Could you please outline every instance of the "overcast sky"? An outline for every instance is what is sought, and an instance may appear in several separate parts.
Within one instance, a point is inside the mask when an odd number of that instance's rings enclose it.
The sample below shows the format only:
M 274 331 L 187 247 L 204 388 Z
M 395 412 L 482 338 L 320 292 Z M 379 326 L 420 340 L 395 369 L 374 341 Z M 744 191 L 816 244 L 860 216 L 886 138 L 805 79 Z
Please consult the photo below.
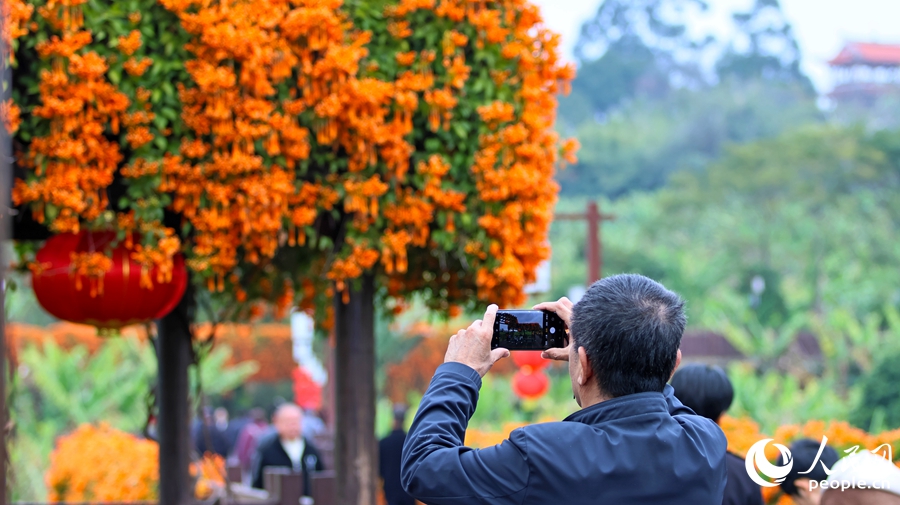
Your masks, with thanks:
M 900 43 L 900 0 L 780 0 L 783 10 L 792 24 L 803 54 L 803 69 L 812 79 L 820 91 L 829 91 L 831 87 L 827 61 L 837 54 L 846 41 L 862 41 Z M 601 0 L 531 0 L 541 7 L 545 22 L 549 27 L 561 34 L 566 54 L 569 58 L 582 22 L 592 17 Z M 754 0 L 707 0 L 715 16 L 722 18 L 724 27 L 728 15 L 735 10 L 746 10 Z

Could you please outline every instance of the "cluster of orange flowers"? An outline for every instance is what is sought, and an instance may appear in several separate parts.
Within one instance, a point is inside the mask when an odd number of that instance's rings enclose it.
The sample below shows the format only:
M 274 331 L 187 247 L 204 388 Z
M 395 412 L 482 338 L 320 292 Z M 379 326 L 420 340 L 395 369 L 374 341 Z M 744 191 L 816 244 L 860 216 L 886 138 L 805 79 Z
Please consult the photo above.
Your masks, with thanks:
M 112 259 L 102 253 L 96 252 L 88 252 L 76 253 L 70 253 L 72 267 L 75 278 L 75 283 L 76 289 L 80 291 L 82 288 L 82 278 L 87 276 L 90 286 L 90 296 L 93 298 L 103 293 L 103 279 L 105 275 L 112 267 Z
M 396 60 L 403 68 L 392 82 L 364 76 L 360 68 L 366 56 L 370 33 L 351 31 L 339 0 L 289 2 L 285 0 L 201 2 L 197 0 L 163 0 L 164 5 L 179 16 L 186 31 L 195 36 L 191 48 L 196 58 L 187 65 L 194 84 L 179 89 L 184 106 L 183 118 L 195 136 L 182 144 L 181 156 L 169 158 L 163 166 L 164 190 L 175 194 L 174 208 L 190 220 L 196 230 L 193 268 L 213 272 L 212 286 L 221 291 L 240 257 L 253 264 L 267 262 L 284 242 L 304 244 L 308 227 L 343 196 L 343 209 L 352 219 L 344 252 L 327 265 L 326 276 L 346 295 L 346 280 L 360 276 L 379 260 L 387 274 L 402 277 L 408 272 L 408 248 L 427 248 L 435 219 L 441 211 L 445 231 L 456 231 L 454 215 L 467 211 L 466 196 L 442 182 L 450 162 L 437 154 L 417 165 L 425 184 L 411 184 L 407 177 L 414 149 L 408 139 L 413 130 L 413 115 L 424 101 L 431 130 L 448 129 L 470 73 L 464 49 L 470 38 L 454 30 L 443 34 L 440 63 L 446 75 L 440 85 L 436 76 L 437 50 L 397 53 Z M 553 96 L 574 75 L 556 59 L 556 39 L 541 27 L 537 9 L 522 0 L 501 3 L 494 11 L 481 2 L 414 0 L 387 7 L 390 34 L 399 39 L 413 36 L 407 16 L 420 9 L 434 10 L 439 16 L 470 23 L 478 29 L 477 45 L 504 43 L 505 57 L 517 61 L 520 89 L 513 103 L 497 105 L 508 112 L 487 120 L 497 133 L 485 136 L 476 171 L 482 201 L 518 205 L 518 209 L 497 215 L 507 232 L 487 230 L 493 243 L 487 246 L 501 258 L 500 268 L 481 268 L 476 279 L 482 298 L 515 304 L 537 264 L 548 256 L 547 246 L 534 247 L 546 234 L 557 187 L 549 182 L 557 159 L 557 138 L 551 131 L 555 107 Z M 310 174 L 309 159 L 317 145 L 340 150 L 348 168 L 342 178 Z M 376 235 L 367 233 L 379 220 L 379 200 L 387 198 L 385 227 Z M 520 135 L 504 134 L 515 119 L 514 106 L 521 111 Z M 416 284 L 389 282 L 397 299 Z M 290 283 L 279 299 L 290 301 Z M 501 195 L 491 196 L 498 184 L 506 189 Z M 479 253 L 479 247 L 469 246 L 464 251 Z M 278 92 L 287 85 L 290 93 Z
M 33 138 L 18 164 L 31 170 L 33 175 L 25 180 L 17 180 L 12 194 L 15 205 L 31 203 L 37 222 L 47 221 L 52 231 L 77 233 L 85 222 L 99 222 L 108 207 L 107 191 L 123 159 L 118 143 L 108 138 L 109 134 L 119 135 L 121 128 L 132 150 L 137 149 L 154 139 L 147 126 L 154 118 L 149 102 L 150 92 L 139 88 L 133 101 L 108 80 L 108 60 L 88 48 L 93 39 L 92 33 L 85 28 L 82 7 L 86 0 L 52 0 L 38 7 L 37 12 L 45 26 L 55 32 L 36 46 L 37 55 L 51 64 L 40 73 L 40 103 L 30 113 L 47 121 L 50 133 Z M 160 266 L 157 282 L 169 282 L 175 256 L 181 243 L 172 230 L 166 230 L 158 223 L 136 223 L 132 215 L 122 215 L 117 222 L 129 235 L 136 230 L 152 237 L 148 246 L 137 246 L 131 255 L 142 265 L 142 286 L 152 288 L 149 272 L 153 266 Z M 73 272 L 77 285 L 85 275 L 90 281 L 92 297 L 102 290 L 104 273 L 109 270 L 109 258 L 104 258 L 102 253 L 88 253 L 73 259 Z M 10 4 L 11 18 L 3 24 L 4 34 L 16 39 L 29 33 L 24 24 L 32 16 L 33 6 L 14 0 Z M 135 29 L 128 37 L 119 37 L 117 47 L 124 56 L 132 56 L 141 46 L 140 33 Z M 131 166 L 120 170 L 124 177 L 139 177 L 153 174 L 145 168 L 155 166 L 138 157 Z M 151 59 L 130 57 L 123 66 L 132 75 L 142 74 L 152 63 Z M 9 131 L 17 130 L 19 111 L 12 103 L 2 105 L 3 117 Z M 28 25 L 32 32 L 40 29 L 35 21 Z
M 550 223 L 557 190 L 552 178 L 557 159 L 558 139 L 552 128 L 556 109 L 555 95 L 574 77 L 574 68 L 558 61 L 558 36 L 544 29 L 537 7 L 524 0 L 498 1 L 499 9 L 488 8 L 486 3 L 455 0 L 442 0 L 434 12 L 457 22 L 464 18 L 477 29 L 476 47 L 499 43 L 504 57 L 516 62 L 515 80 L 518 85 L 514 98 L 509 102 L 498 101 L 477 109 L 482 120 L 491 127 L 490 133 L 481 136 L 472 171 L 480 198 L 487 203 L 503 203 L 503 207 L 492 206 L 478 221 L 490 239 L 486 244 L 469 243 L 467 249 L 478 256 L 486 251 L 499 260 L 499 266 L 478 268 L 476 282 L 480 298 L 516 303 L 522 300 L 522 287 L 532 280 L 537 265 L 549 256 L 549 246 L 542 244 Z M 564 156 L 570 157 L 575 145 L 566 143 Z M 401 2 L 401 4 L 416 3 L 419 9 L 429 2 Z M 457 54 L 451 68 L 459 67 Z M 461 73 L 450 72 L 455 81 Z M 451 41 L 461 37 L 450 33 Z
M 163 166 L 163 190 L 174 194 L 174 209 L 182 213 L 195 227 L 193 268 L 213 273 L 212 286 L 221 291 L 241 258 L 254 265 L 270 261 L 279 245 L 305 244 L 307 231 L 321 210 L 331 209 L 340 197 L 331 184 L 302 179 L 311 150 L 312 134 L 318 143 L 344 145 L 351 170 L 370 163 L 377 126 L 372 124 L 372 110 L 390 95 L 376 83 L 357 80 L 358 62 L 365 53 L 363 36 L 348 45 L 347 21 L 340 11 L 341 2 L 289 2 L 285 0 L 204 2 L 189 0 L 163 0 L 162 4 L 180 17 L 183 26 L 196 40 L 189 46 L 196 58 L 186 64 L 193 83 L 179 88 L 184 107 L 182 118 L 195 137 L 182 143 L 180 156 L 167 158 Z M 345 181 L 348 205 L 353 206 L 364 196 L 376 199 L 385 189 L 372 191 L 370 181 L 350 179 Z M 314 132 L 301 125 L 301 114 L 314 109 Z M 353 183 L 359 184 L 360 197 L 353 194 Z M 290 304 L 293 293 L 281 297 Z M 277 92 L 287 85 L 291 93 Z
M 73 432 L 58 439 L 56 448 L 51 455 L 51 465 L 45 477 L 49 490 L 49 500 L 54 501 L 82 502 L 145 501 L 155 500 L 157 496 L 158 470 L 158 445 L 154 442 L 138 438 L 105 425 L 95 426 L 84 424 Z
M 157 499 L 158 477 L 158 444 L 115 429 L 103 424 L 98 426 L 83 424 L 71 433 L 59 438 L 55 449 L 51 455 L 51 465 L 45 476 L 51 502 L 111 502 L 152 501 Z M 217 489 L 225 489 L 225 460 L 218 455 L 206 454 L 202 459 L 191 464 L 191 474 L 195 481 L 195 498 L 206 499 Z
M 127 180 L 160 180 L 158 191 L 171 195 L 171 207 L 191 225 L 188 266 L 205 278 L 211 291 L 229 291 L 239 303 L 266 290 L 281 311 L 299 302 L 307 310 L 329 280 L 347 297 L 348 281 L 380 266 L 390 296 L 398 300 L 439 280 L 448 288 L 431 292 L 449 312 L 475 298 L 511 305 L 522 302 L 522 289 L 549 253 L 545 240 L 557 191 L 552 176 L 561 154 L 570 159 L 575 143 L 561 143 L 552 129 L 556 106 L 554 95 L 568 86 L 574 68 L 558 61 L 558 38 L 544 28 L 537 8 L 524 0 L 403 0 L 388 6 L 375 27 L 380 45 L 405 49 L 391 54 L 370 54 L 373 33 L 357 30 L 340 0 L 159 0 L 192 39 L 185 47 L 194 57 L 184 65 L 190 80 L 176 84 L 183 108 L 179 119 L 188 131 L 174 154 L 143 155 L 154 150 L 154 115 L 146 88 L 126 95 L 109 82 L 109 62 L 90 49 L 92 34 L 84 28 L 79 0 L 50 0 L 37 11 L 54 33 L 37 50 L 54 65 L 41 76 L 41 105 L 32 112 L 50 123 L 50 133 L 30 142 L 26 162 L 35 175 L 15 185 L 15 203 L 31 203 L 39 220 L 46 218 L 54 231 L 75 231 L 107 209 L 106 191 L 117 171 Z M 182 247 L 177 235 L 156 221 L 146 223 L 140 209 L 159 204 L 138 198 L 117 220 L 118 227 L 143 238 L 131 255 L 147 268 L 159 265 L 160 283 L 170 276 L 173 255 Z M 331 215 L 343 229 L 336 254 L 301 271 L 272 274 L 271 263 L 280 247 L 302 245 L 335 227 Z M 139 30 L 114 39 L 117 69 L 137 82 L 155 63 L 144 51 Z M 498 49 L 503 58 L 487 70 L 504 100 L 484 104 L 471 81 L 485 74 L 478 52 Z M 411 18 L 423 9 L 455 23 L 431 48 Z M 3 35 L 22 36 L 30 10 L 21 0 L 12 0 L 13 21 Z M 433 139 L 444 143 L 453 133 L 472 145 L 435 149 Z M 107 139 L 121 133 L 121 142 L 137 154 L 124 161 L 118 144 Z M 13 127 L 19 117 L 12 104 L 3 104 L 4 120 Z M 258 286 L 263 280 L 275 285 L 248 294 L 251 270 Z M 132 13 L 128 20 L 137 24 L 141 13 Z M 460 233 L 459 248 L 449 236 Z
M 25 3 L 24 0 L 9 0 L 0 3 L 0 36 L 9 53 L 1 56 L 9 59 L 14 62 L 13 40 L 28 34 L 27 24 L 30 19 L 33 12 L 33 6 Z
M 505 423 L 500 430 L 495 432 L 491 431 L 480 430 L 475 428 L 470 428 L 466 430 L 464 442 L 466 446 L 477 448 L 484 448 L 500 444 L 507 439 L 511 432 L 525 425 L 525 423 Z
M 28 33 L 27 24 L 33 12 L 33 7 L 22 0 L 8 0 L 0 3 L 0 38 L 9 52 L 0 56 L 0 58 L 9 59 L 10 63 L 14 62 L 13 41 L 18 38 Z M 0 103 L 0 122 L 10 135 L 17 131 L 21 121 L 20 114 L 20 108 L 9 98 L 7 101 Z
M 90 221 L 98 218 L 107 205 L 106 189 L 111 183 L 122 157 L 118 145 L 105 137 L 108 125 L 111 132 L 118 135 L 120 116 L 129 107 L 129 99 L 106 80 L 106 60 L 93 51 L 80 51 L 92 41 L 91 33 L 83 29 L 81 5 L 85 0 L 52 0 L 38 8 L 38 14 L 51 26 L 59 28 L 60 32 L 39 43 L 36 49 L 41 58 L 52 60 L 52 68 L 43 70 L 40 79 L 41 106 L 35 107 L 31 113 L 50 122 L 49 134 L 35 138 L 21 163 L 33 170 L 38 177 L 26 181 L 18 180 L 13 190 L 14 204 L 37 202 L 35 217 L 41 223 L 45 218 L 45 209 L 58 209 L 58 214 L 51 217 L 51 229 L 58 232 L 78 232 L 81 219 Z
M 823 436 L 827 436 L 829 445 L 839 450 L 849 448 L 855 445 L 872 449 L 884 443 L 890 444 L 896 448 L 900 448 L 900 429 L 887 431 L 877 434 L 870 434 L 843 421 L 826 422 L 817 420 L 809 421 L 802 425 L 784 425 L 777 428 L 771 437 L 762 433 L 759 429 L 759 425 L 749 418 L 735 418 L 725 415 L 720 421 L 720 426 L 728 439 L 728 447 L 731 452 L 743 456 L 753 444 L 763 438 L 771 438 L 780 443 L 785 444 L 797 439 L 806 438 L 821 440 Z M 777 456 L 778 450 L 769 445 L 767 455 L 772 459 Z
M 225 459 L 219 455 L 210 453 L 205 453 L 203 458 L 196 462 L 191 464 L 190 470 L 191 476 L 196 479 L 194 495 L 198 500 L 204 500 L 209 498 L 218 491 L 222 495 L 226 484 L 226 468 Z

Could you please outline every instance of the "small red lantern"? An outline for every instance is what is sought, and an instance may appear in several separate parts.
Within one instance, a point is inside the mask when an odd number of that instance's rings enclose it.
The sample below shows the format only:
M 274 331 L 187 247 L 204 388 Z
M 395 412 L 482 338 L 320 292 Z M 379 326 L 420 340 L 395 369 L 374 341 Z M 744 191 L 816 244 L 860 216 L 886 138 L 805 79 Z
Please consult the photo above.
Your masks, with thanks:
M 294 369 L 292 373 L 293 379 L 294 401 L 297 405 L 306 410 L 318 411 L 321 407 L 322 403 L 322 387 L 312 379 L 303 368 L 299 367 Z
M 539 371 L 531 373 L 521 370 L 514 374 L 512 381 L 512 388 L 514 393 L 522 399 L 531 400 L 537 399 L 543 396 L 549 390 L 549 379 L 543 371 Z
M 530 367 L 530 370 L 535 372 L 540 370 L 549 364 L 549 361 L 541 357 L 541 351 L 515 351 L 511 353 L 514 363 L 521 368 Z
M 153 288 L 141 287 L 142 265 L 131 259 L 131 251 L 121 242 L 117 243 L 115 231 L 91 232 L 83 231 L 77 234 L 66 233 L 56 235 L 47 240 L 36 256 L 37 267 L 32 276 L 32 284 L 37 299 L 41 306 L 55 317 L 72 322 L 112 329 L 163 317 L 175 307 L 184 293 L 187 285 L 187 275 L 183 257 L 179 254 L 174 257 L 171 280 L 166 283 L 158 283 L 156 267 L 149 272 Z M 112 266 L 95 279 L 76 274 L 73 261 L 79 254 L 96 252 L 107 253 Z

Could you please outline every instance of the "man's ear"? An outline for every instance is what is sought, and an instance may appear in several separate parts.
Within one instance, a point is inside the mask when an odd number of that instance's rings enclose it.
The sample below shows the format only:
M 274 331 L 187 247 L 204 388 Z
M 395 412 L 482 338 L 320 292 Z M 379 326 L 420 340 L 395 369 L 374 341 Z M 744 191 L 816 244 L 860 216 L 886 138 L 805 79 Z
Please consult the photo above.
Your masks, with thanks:
M 671 374 L 670 375 L 670 380 L 679 367 L 682 360 L 682 353 L 680 349 L 678 349 L 676 356 L 676 362 Z
M 587 356 L 585 347 L 582 346 L 577 349 L 577 357 L 580 369 L 579 384 L 583 386 L 587 383 L 594 373 Z

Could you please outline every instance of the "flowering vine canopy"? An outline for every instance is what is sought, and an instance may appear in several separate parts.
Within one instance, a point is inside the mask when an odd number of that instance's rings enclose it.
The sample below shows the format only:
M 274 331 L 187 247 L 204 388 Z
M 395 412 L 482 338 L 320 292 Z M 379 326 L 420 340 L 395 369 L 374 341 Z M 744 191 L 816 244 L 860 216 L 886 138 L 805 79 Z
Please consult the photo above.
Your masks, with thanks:
M 18 168 L 27 174 L 13 186 L 14 204 L 29 206 L 34 217 L 55 232 L 116 228 L 145 273 L 142 283 L 152 289 L 151 268 L 164 278 L 175 254 L 183 251 L 194 278 L 229 300 L 240 315 L 259 310 L 259 300 L 277 300 L 276 306 L 312 309 L 334 288 L 347 295 L 348 284 L 366 272 L 374 272 L 384 294 L 398 311 L 407 295 L 418 294 L 434 309 L 452 312 L 480 300 L 509 305 L 522 302 L 522 289 L 549 253 L 546 238 L 558 189 L 552 178 L 560 157 L 573 158 L 575 141 L 561 141 L 553 130 L 557 93 L 567 87 L 575 70 L 558 59 L 558 37 L 544 28 L 537 8 L 524 0 L 177 0 L 9 0 L 3 3 L 3 36 L 13 47 L 13 101 L 1 105 L 5 125 L 14 135 Z M 101 276 L 109 264 L 100 252 L 72 258 L 79 274 Z

